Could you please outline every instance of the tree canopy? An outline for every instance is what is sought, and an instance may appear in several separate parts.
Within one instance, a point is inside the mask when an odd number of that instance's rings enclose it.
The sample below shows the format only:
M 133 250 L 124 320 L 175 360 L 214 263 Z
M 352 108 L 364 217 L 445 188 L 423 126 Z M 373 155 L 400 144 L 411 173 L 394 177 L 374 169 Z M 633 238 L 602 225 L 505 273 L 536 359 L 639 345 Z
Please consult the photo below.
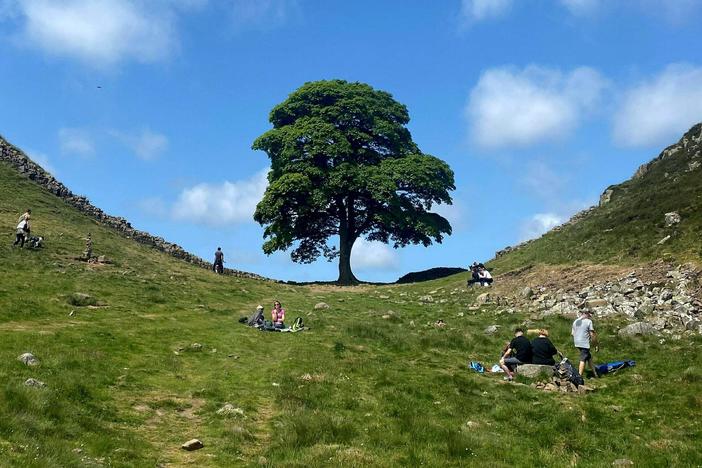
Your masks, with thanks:
M 451 226 L 445 218 L 430 211 L 434 203 L 451 204 L 450 191 L 455 189 L 453 172 L 444 161 L 420 151 L 406 126 L 410 119 L 407 108 L 389 94 L 362 83 L 350 83 L 340 79 L 306 83 L 270 112 L 271 129 L 256 139 L 252 148 L 265 151 L 271 160 L 267 189 L 254 214 L 255 220 L 265 227 L 263 250 L 268 254 L 293 248 L 291 256 L 295 262 L 310 263 L 323 255 L 331 261 L 339 256 L 339 284 L 351 284 L 357 281 L 351 270 L 350 257 L 354 242 L 362 237 L 370 241 L 391 242 L 395 248 L 412 244 L 430 245 L 433 241 L 441 242 L 444 235 L 451 235 Z M 329 244 L 329 238 L 339 236 L 338 246 Z

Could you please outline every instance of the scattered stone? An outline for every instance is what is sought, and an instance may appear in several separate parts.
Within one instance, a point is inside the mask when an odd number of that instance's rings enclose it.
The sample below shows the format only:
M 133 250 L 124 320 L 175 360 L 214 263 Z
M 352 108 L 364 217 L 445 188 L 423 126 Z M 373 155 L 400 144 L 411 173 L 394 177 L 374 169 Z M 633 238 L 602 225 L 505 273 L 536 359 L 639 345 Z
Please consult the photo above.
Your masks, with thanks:
M 491 301 L 491 297 L 490 293 L 483 293 L 478 296 L 477 295 L 476 301 L 478 304 L 483 305 L 488 303 Z
M 40 364 L 40 361 L 31 353 L 27 352 L 20 355 L 17 359 L 25 364 L 25 365 L 30 366 L 36 366 Z
M 446 324 L 442 319 L 438 319 L 434 324 L 435 327 L 439 328 L 443 328 L 447 325 Z
M 200 449 L 204 447 L 204 445 L 200 440 L 196 439 L 192 439 L 188 441 L 181 445 L 181 448 L 188 451 L 192 451 Z
M 382 314 L 382 319 L 385 319 L 386 320 L 391 318 L 393 316 L 390 314 L 384 314 L 383 316 Z
M 261 455 L 258 459 L 258 463 L 260 466 L 264 466 L 268 464 L 268 460 L 266 457 L 262 456 Z
M 331 307 L 327 304 L 323 302 L 319 302 L 321 303 L 317 303 L 314 307 L 315 310 L 325 310 L 330 308 Z
M 586 301 L 586 306 L 591 308 L 604 307 L 610 304 L 609 303 L 608 301 L 604 299 L 591 299 Z
M 545 365 L 529 364 L 522 364 L 517 367 L 516 373 L 524 377 L 533 379 L 541 377 L 549 377 L 553 376 L 554 372 L 552 366 Z
M 203 349 L 203 345 L 199 343 L 193 343 L 187 348 L 191 351 L 200 351 Z
M 633 466 L 634 464 L 634 462 L 628 459 L 616 459 L 612 464 L 612 466 Z
M 623 337 L 629 337 L 639 335 L 645 336 L 649 335 L 653 335 L 657 333 L 654 327 L 650 324 L 646 322 L 637 322 L 629 325 L 619 330 L 619 335 Z
M 230 403 L 226 403 L 223 407 L 216 411 L 216 414 L 223 416 L 239 416 L 244 417 L 244 411 L 240 408 L 236 407 Z
M 24 383 L 25 386 L 40 388 L 46 387 L 45 383 L 39 380 L 32 378 L 28 378 Z
M 531 299 L 531 298 L 534 294 L 534 292 L 532 288 L 530 287 L 525 287 L 520 293 L 523 298 L 527 299 Z
M 681 222 L 681 217 L 679 213 L 675 212 L 670 212 L 665 214 L 665 226 L 668 227 L 678 224 Z
M 657 245 L 661 245 L 665 244 L 669 239 L 670 241 L 671 235 L 667 235 L 659 241 L 658 241 Z
M 386 300 L 390 299 L 390 296 L 386 295 L 378 295 L 379 299 Z
M 488 335 L 492 335 L 498 332 L 500 327 L 500 325 L 491 325 L 487 327 L 486 327 L 484 331 L 484 333 Z
M 434 302 L 434 298 L 430 295 L 427 295 L 419 297 L 419 302 L 422 303 L 432 303 Z
M 69 297 L 68 301 L 71 305 L 79 307 L 91 306 L 97 305 L 97 300 L 93 297 L 88 294 L 76 292 Z

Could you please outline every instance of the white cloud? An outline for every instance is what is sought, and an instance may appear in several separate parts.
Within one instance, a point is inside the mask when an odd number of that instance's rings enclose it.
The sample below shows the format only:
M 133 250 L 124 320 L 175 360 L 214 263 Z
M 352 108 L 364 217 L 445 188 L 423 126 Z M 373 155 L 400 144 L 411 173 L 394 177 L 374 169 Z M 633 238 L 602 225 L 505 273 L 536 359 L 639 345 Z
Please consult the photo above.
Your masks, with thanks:
M 39 152 L 29 151 L 28 154 L 31 160 L 40 166 L 47 172 L 55 177 L 57 176 L 57 172 L 55 168 L 50 161 L 47 155 Z
M 248 179 L 232 182 L 227 181 L 221 184 L 211 184 L 203 183 L 183 190 L 172 209 L 174 219 L 213 226 L 221 226 L 247 222 L 251 222 L 257 204 L 262 198 L 268 183 L 267 178 L 268 168 L 257 173 Z
M 389 245 L 379 242 L 370 242 L 363 239 L 358 239 L 353 246 L 351 257 L 351 264 L 354 269 L 359 271 L 376 270 L 396 270 L 399 266 L 399 259 L 396 252 Z
M 158 218 L 162 218 L 167 216 L 168 210 L 164 201 L 159 197 L 149 197 L 139 201 L 137 205 L 138 209 L 147 215 L 152 216 Z
M 461 15 L 465 22 L 472 22 L 484 20 L 490 18 L 495 18 L 506 14 L 510 9 L 512 5 L 512 0 L 462 0 L 461 5 Z
M 77 155 L 85 157 L 89 157 L 95 155 L 95 149 L 94 144 L 90 135 L 87 131 L 79 128 L 61 128 L 58 133 L 60 149 L 62 153 Z
M 132 133 L 127 133 L 114 130 L 110 131 L 110 133 L 128 147 L 141 159 L 147 161 L 155 159 L 168 148 L 168 138 L 162 134 L 154 132 L 146 127 L 138 132 Z
M 473 139 L 481 146 L 491 148 L 532 145 L 543 141 L 561 138 L 567 135 L 578 125 L 585 115 L 594 109 L 607 85 L 606 81 L 596 70 L 583 66 L 565 74 L 557 70 L 535 66 L 529 66 L 522 70 L 507 67 L 491 69 L 484 72 L 471 92 L 466 111 Z
M 539 237 L 543 234 L 566 221 L 566 218 L 560 216 L 555 213 L 548 212 L 550 213 L 537 213 L 522 223 L 520 231 L 521 236 L 520 241 L 523 241 Z
M 669 66 L 659 75 L 641 83 L 625 93 L 622 105 L 614 119 L 614 138 L 620 144 L 626 146 L 644 146 L 670 143 L 695 123 L 702 121 L 702 68 L 683 64 L 675 64 Z
M 172 7 L 183 2 L 157 1 L 147 2 L 132 0 L 17 0 L 17 7 L 23 20 L 20 42 L 32 47 L 40 49 L 52 55 L 76 58 L 92 66 L 99 67 L 109 66 L 130 58 L 140 62 L 153 62 L 167 57 L 177 45 Z

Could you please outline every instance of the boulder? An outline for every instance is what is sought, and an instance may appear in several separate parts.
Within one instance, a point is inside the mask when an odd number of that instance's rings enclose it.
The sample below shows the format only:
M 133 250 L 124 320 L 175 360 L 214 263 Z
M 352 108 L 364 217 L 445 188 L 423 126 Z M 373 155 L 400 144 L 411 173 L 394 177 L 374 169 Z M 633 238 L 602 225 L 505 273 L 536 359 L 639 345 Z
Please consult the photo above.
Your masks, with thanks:
M 679 224 L 681 221 L 681 217 L 679 213 L 675 212 L 668 212 L 670 213 L 665 213 L 665 223 L 666 227 L 670 227 Z
M 530 299 L 534 294 L 534 292 L 532 288 L 530 287 L 525 287 L 520 293 L 523 298 Z
M 314 307 L 315 310 L 325 310 L 330 308 L 331 307 L 327 304 L 323 302 L 319 302 L 321 303 L 317 303 Z
M 623 337 L 630 336 L 642 335 L 643 336 L 656 334 L 656 329 L 650 324 L 646 322 L 636 322 L 625 327 L 619 330 L 619 335 Z
M 40 388 L 46 387 L 46 384 L 43 382 L 33 378 L 28 378 L 24 383 L 25 386 Z
M 419 302 L 422 303 L 432 303 L 434 302 L 434 298 L 430 295 L 427 295 L 419 297 Z
M 600 307 L 604 307 L 608 305 L 608 301 L 604 299 L 590 299 L 586 301 L 586 306 L 592 308 Z
M 483 293 L 476 297 L 476 302 L 481 305 L 489 303 L 491 301 L 491 297 L 490 293 Z
M 200 449 L 204 447 L 204 445 L 200 440 L 196 439 L 192 439 L 188 441 L 181 445 L 181 448 L 188 451 L 192 451 Z
M 488 335 L 492 335 L 498 332 L 500 327 L 499 325 L 491 325 L 485 328 L 484 333 Z
M 599 202 L 599 206 L 603 206 L 611 201 L 611 198 L 615 190 L 611 189 L 607 189 L 601 194 Z
M 26 352 L 21 355 L 17 358 L 17 359 L 25 364 L 25 365 L 30 366 L 36 366 L 40 364 L 40 361 L 31 353 Z
M 517 374 L 529 378 L 549 377 L 553 376 L 553 367 L 548 365 L 526 364 L 522 364 L 517 367 Z

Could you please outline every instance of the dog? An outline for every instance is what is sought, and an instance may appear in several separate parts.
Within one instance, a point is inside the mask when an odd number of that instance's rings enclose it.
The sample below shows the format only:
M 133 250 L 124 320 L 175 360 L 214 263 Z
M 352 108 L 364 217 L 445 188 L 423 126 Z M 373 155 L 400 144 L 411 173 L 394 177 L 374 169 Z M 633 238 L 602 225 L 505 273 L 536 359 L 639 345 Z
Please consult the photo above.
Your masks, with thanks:
M 30 236 L 28 240 L 26 242 L 30 248 L 36 249 L 40 248 L 44 248 L 43 247 L 44 238 L 40 236 L 39 237 L 35 236 Z

